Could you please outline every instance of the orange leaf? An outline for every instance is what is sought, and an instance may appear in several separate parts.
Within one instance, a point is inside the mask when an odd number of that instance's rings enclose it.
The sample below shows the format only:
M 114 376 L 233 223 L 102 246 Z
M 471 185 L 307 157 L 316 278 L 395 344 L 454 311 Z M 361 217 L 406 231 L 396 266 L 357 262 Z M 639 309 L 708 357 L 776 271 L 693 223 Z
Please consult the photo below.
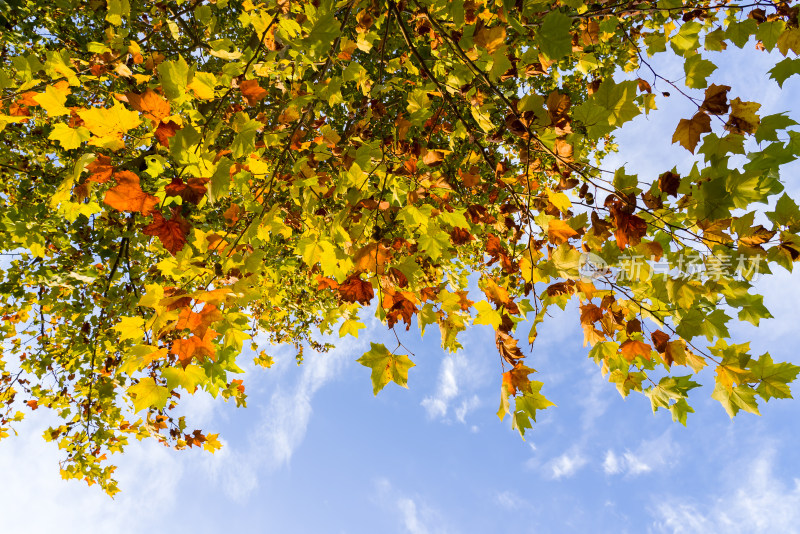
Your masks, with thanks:
M 631 362 L 638 356 L 640 356 L 648 361 L 651 356 L 652 347 L 649 345 L 640 341 L 632 340 L 627 340 L 620 347 L 620 351 L 625 359 Z
M 88 182 L 106 183 L 111 177 L 114 169 L 111 164 L 111 160 L 108 156 L 98 155 L 98 157 L 86 167 L 89 173 Z
M 178 339 L 174 341 L 171 347 L 170 352 L 176 355 L 182 366 L 185 368 L 195 359 L 202 363 L 209 357 L 212 361 L 216 361 L 216 350 L 211 341 L 219 334 L 209 329 L 203 337 L 193 336 L 187 339 Z
M 144 117 L 148 118 L 155 124 L 159 122 L 170 115 L 170 103 L 151 89 L 147 89 L 144 93 L 140 94 L 128 91 L 125 95 L 132 108 L 142 113 Z
M 140 180 L 138 176 L 130 171 L 121 171 L 113 175 L 117 185 L 107 191 L 104 198 L 104 203 L 120 211 L 138 212 L 148 216 L 159 202 L 158 198 L 143 191 L 140 186 Z
M 267 96 L 268 92 L 260 86 L 257 80 L 247 80 L 239 83 L 239 88 L 248 105 L 254 105 Z
M 194 334 L 202 338 L 206 335 L 207 331 L 211 324 L 220 320 L 224 317 L 216 306 L 206 303 L 200 313 L 196 313 L 189 307 L 182 309 L 177 323 L 175 328 L 182 329 L 188 329 Z
M 548 236 L 551 242 L 558 245 L 566 242 L 570 238 L 578 235 L 578 232 L 569 226 L 565 221 L 558 219 L 553 219 L 548 224 Z
M 387 248 L 378 243 L 372 243 L 358 250 L 353 258 L 356 270 L 367 272 L 376 272 L 379 274 L 383 274 L 385 266 L 389 257 L 389 252 Z
M 156 138 L 161 145 L 169 149 L 169 139 L 175 135 L 177 131 L 181 129 L 179 125 L 173 121 L 164 122 L 162 121 L 158 126 L 155 132 Z
M 528 375 L 535 372 L 535 369 L 530 368 L 521 363 L 517 363 L 510 371 L 503 373 L 503 385 L 508 395 L 516 395 L 517 392 L 525 393 L 530 391 L 530 380 L 528 379 Z

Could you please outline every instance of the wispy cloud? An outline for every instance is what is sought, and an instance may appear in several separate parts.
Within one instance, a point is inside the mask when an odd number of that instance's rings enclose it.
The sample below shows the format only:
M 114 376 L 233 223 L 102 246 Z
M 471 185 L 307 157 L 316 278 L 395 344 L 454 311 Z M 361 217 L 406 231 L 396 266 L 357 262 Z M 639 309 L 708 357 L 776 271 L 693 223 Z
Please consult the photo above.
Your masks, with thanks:
M 627 449 L 620 453 L 610 449 L 606 453 L 602 465 L 604 472 L 608 475 L 615 475 L 636 476 L 659 470 L 668 466 L 673 462 L 679 446 L 671 439 L 671 429 L 667 431 L 655 439 L 642 441 L 637 448 L 633 451 Z
M 768 447 L 744 471 L 740 483 L 709 502 L 698 502 L 694 499 L 679 497 L 666 497 L 655 511 L 656 521 L 650 532 L 678 534 L 715 534 L 719 532 L 748 534 L 774 532 L 788 533 L 800 531 L 800 479 L 796 478 L 789 484 L 774 475 L 775 450 Z
M 313 412 L 312 401 L 318 390 L 341 374 L 345 366 L 353 361 L 366 348 L 366 341 L 349 338 L 335 340 L 337 346 L 327 353 L 308 355 L 300 370 L 300 374 L 292 388 L 279 384 L 261 414 L 260 423 L 250 437 L 248 449 L 232 450 L 222 463 L 217 465 L 216 473 L 221 474 L 226 493 L 236 499 L 246 498 L 258 485 L 258 478 L 262 471 L 273 471 L 289 463 L 297 447 L 302 443 Z M 368 339 L 376 321 L 368 323 L 368 330 L 361 338 Z M 281 379 L 285 380 L 288 373 L 283 373 Z
M 549 472 L 550 476 L 554 479 L 568 478 L 576 474 L 580 469 L 586 465 L 588 461 L 581 451 L 576 449 L 572 449 L 563 453 L 546 464 L 546 468 Z
M 393 511 L 399 515 L 404 531 L 410 534 L 443 534 L 448 532 L 440 513 L 424 501 L 415 496 L 409 495 L 395 488 L 387 478 L 380 478 L 375 482 L 378 504 Z
M 463 352 L 446 356 L 441 365 L 436 389 L 434 394 L 423 399 L 422 404 L 430 419 L 446 419 L 451 409 L 456 419 L 462 423 L 466 423 L 466 415 L 480 405 L 480 398 L 475 394 L 464 397 L 475 384 L 475 379 L 479 372 L 474 365 Z M 458 403 L 460 394 L 462 397 Z

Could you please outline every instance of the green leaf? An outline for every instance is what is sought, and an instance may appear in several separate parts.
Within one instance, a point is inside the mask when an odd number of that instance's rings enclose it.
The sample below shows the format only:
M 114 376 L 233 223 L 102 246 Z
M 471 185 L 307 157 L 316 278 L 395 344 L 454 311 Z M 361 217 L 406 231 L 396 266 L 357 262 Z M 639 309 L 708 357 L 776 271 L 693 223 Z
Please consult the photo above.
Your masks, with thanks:
M 800 73 L 800 58 L 786 58 L 777 63 L 769 72 L 771 78 L 775 80 L 782 89 L 785 80 L 794 75 Z
M 557 60 L 569 54 L 572 49 L 572 40 L 570 32 L 572 21 L 567 15 L 555 10 L 551 10 L 545 17 L 537 33 L 541 52 L 551 60 Z
M 713 62 L 703 59 L 698 53 L 688 58 L 684 64 L 684 70 L 686 74 L 685 83 L 688 87 L 697 89 L 706 88 L 707 84 L 706 78 L 718 68 Z
M 786 362 L 780 362 L 775 364 L 769 354 L 765 353 L 756 361 L 751 364 L 749 369 L 755 378 L 761 382 L 756 386 L 756 391 L 766 402 L 772 398 L 792 398 L 789 384 L 795 380 L 800 371 L 800 367 Z
M 377 395 L 391 380 L 402 387 L 407 388 L 408 373 L 409 369 L 416 365 L 405 355 L 392 354 L 383 344 L 371 343 L 371 350 L 366 353 L 356 361 L 364 366 L 372 369 L 371 379 L 372 381 L 374 394 Z

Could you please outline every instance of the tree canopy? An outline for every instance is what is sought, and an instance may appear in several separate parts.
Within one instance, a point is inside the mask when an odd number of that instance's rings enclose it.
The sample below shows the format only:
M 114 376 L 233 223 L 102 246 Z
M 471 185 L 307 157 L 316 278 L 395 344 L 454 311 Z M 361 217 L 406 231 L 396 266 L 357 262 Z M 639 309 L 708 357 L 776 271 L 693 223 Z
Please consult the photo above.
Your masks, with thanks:
M 550 402 L 523 341 L 533 343 L 552 310 L 577 299 L 588 354 L 624 397 L 636 391 L 684 425 L 692 411 L 688 397 L 702 368 L 715 367 L 713 396 L 732 417 L 740 411 L 759 413 L 759 401 L 791 397 L 789 385 L 800 369 L 728 341 L 733 318 L 757 325 L 771 314 L 752 290 L 754 278 L 780 268 L 791 270 L 800 255 L 800 208 L 784 190 L 779 168 L 800 156 L 800 135 L 788 114 L 760 115 L 760 103 L 741 100 L 734 85 L 709 84 L 708 77 L 726 61 L 726 48 L 755 46 L 776 63 L 770 75 L 779 86 L 800 71 L 798 9 L 792 1 L 434 0 L 161 0 L 2 0 L 0 94 L 0 333 L 0 439 L 15 432 L 27 411 L 49 408 L 61 419 L 43 435 L 64 451 L 61 475 L 97 483 L 112 496 L 118 490 L 109 457 L 134 439 L 153 438 L 173 447 L 219 448 L 218 439 L 179 415 L 180 398 L 199 390 L 246 405 L 242 354 L 269 368 L 272 344 L 292 344 L 301 363 L 306 349 L 325 352 L 320 333 L 358 336 L 371 312 L 391 330 L 438 328 L 445 351 L 460 350 L 459 334 L 472 324 L 493 327 L 498 351 L 499 415 L 524 434 Z M 694 164 L 683 174 L 675 167 L 645 177 L 603 167 L 619 128 L 667 99 L 687 99 L 693 112 L 675 119 L 673 138 L 654 136 L 652 143 L 679 143 Z M 359 358 L 376 394 L 392 381 L 405 388 L 414 365 L 399 339 L 396 349 L 377 343 Z M 673 80 L 654 66 L 658 55 L 683 65 L 684 76 Z

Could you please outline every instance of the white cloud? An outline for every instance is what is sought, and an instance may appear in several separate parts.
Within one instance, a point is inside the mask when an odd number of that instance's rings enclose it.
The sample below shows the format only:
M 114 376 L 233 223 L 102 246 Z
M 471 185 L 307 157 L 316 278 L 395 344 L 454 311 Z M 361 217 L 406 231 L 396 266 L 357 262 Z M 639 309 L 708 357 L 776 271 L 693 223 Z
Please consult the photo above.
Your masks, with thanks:
M 508 510 L 513 510 L 528 507 L 530 506 L 530 504 L 510 491 L 504 491 L 496 494 L 494 499 L 496 504 L 501 507 Z
M 658 507 L 655 514 L 658 518 L 651 531 L 662 533 L 680 534 L 684 533 L 699 534 L 715 534 L 719 532 L 749 534 L 773 532 L 789 533 L 800 532 L 800 479 L 795 478 L 790 485 L 773 475 L 775 450 L 767 448 L 752 463 L 742 476 L 738 485 L 709 502 L 702 503 L 684 498 L 668 497 Z
M 615 475 L 622 474 L 633 477 L 661 469 L 670 465 L 675 457 L 678 447 L 672 440 L 670 430 L 652 440 L 643 440 L 635 451 L 627 450 L 619 454 L 611 450 L 607 451 L 602 465 L 604 472 L 609 475 Z
M 122 492 L 112 500 L 96 486 L 90 487 L 79 481 L 65 481 L 59 476 L 58 462 L 63 459 L 63 454 L 54 443 L 46 443 L 40 436 L 48 424 L 47 415 L 31 414 L 24 423 L 19 436 L 6 438 L 0 445 L 0 472 L 2 476 L 0 487 L 0 516 L 2 520 L 2 532 L 10 534 L 30 534 L 60 532 L 66 534 L 76 533 L 86 534 L 110 532 L 123 534 L 157 530 L 160 522 L 169 516 L 175 506 L 184 469 L 179 454 L 190 455 L 190 452 L 176 453 L 150 440 L 142 442 L 132 440 L 124 455 L 112 458 L 119 466 L 115 474 Z
M 448 531 L 440 514 L 426 503 L 427 501 L 406 494 L 394 488 L 390 481 L 384 477 L 376 481 L 376 496 L 379 504 L 383 507 L 391 510 L 398 515 L 405 532 L 412 534 L 440 534 Z
M 354 355 L 364 349 L 365 343 L 349 338 L 337 341 L 337 347 L 324 354 L 314 354 L 307 357 L 301 368 L 300 375 L 294 387 L 288 390 L 280 385 L 262 412 L 260 424 L 250 437 L 249 449 L 233 451 L 217 466 L 216 474 L 224 473 L 223 483 L 226 493 L 233 498 L 243 499 L 257 487 L 259 471 L 263 469 L 270 471 L 277 469 L 289 463 L 296 449 L 303 441 L 313 411 L 312 404 L 313 397 L 320 388 L 340 374 L 344 366 L 354 359 Z
M 568 478 L 572 476 L 586 464 L 587 460 L 583 454 L 577 450 L 568 451 L 548 462 L 547 468 L 550 472 L 551 477 L 555 479 Z
M 425 409 L 430 419 L 445 419 L 448 413 L 457 400 L 460 394 L 464 394 L 466 389 L 473 385 L 480 373 L 462 351 L 444 359 L 441 365 L 438 379 L 437 388 L 434 394 L 423 399 L 421 404 Z M 478 396 L 473 394 L 470 398 L 463 398 L 453 410 L 453 414 L 459 422 L 466 423 L 466 415 L 480 405 L 480 400 Z

